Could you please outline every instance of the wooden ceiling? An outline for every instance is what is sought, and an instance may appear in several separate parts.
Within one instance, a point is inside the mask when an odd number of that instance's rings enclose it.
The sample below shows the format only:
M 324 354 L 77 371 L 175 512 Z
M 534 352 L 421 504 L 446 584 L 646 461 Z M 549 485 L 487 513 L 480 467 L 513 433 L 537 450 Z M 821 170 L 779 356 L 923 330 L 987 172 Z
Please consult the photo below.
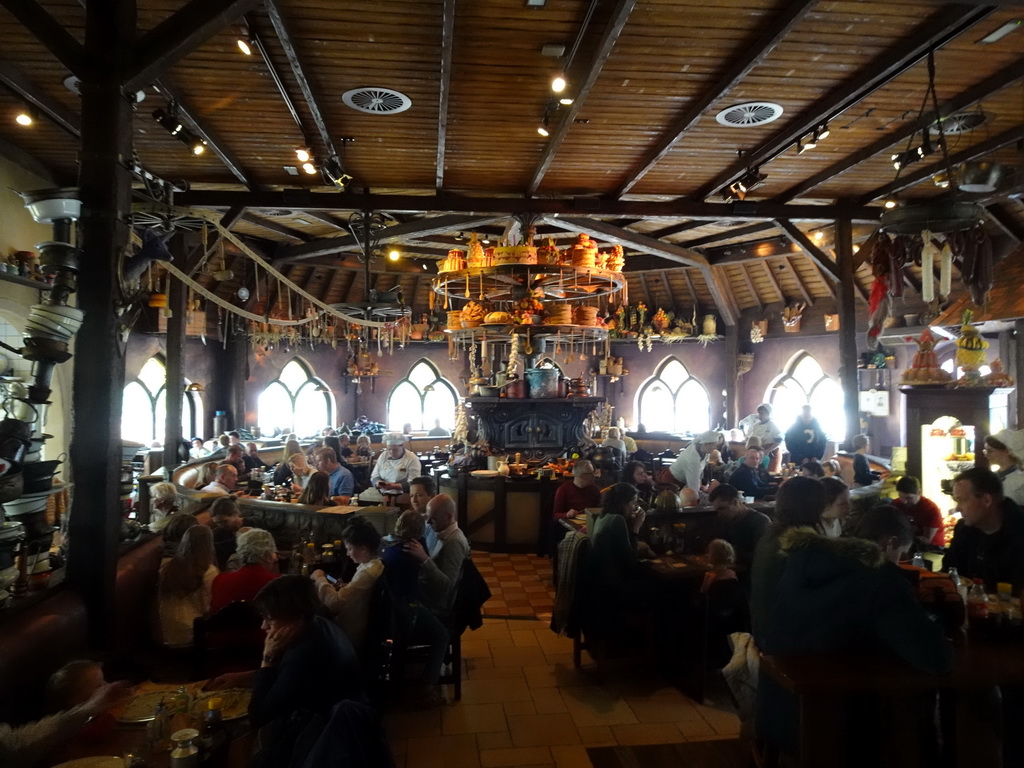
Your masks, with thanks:
M 175 17 L 196 19 L 196 31 L 178 52 L 141 70 L 134 136 L 137 163 L 154 175 L 189 187 L 174 202 L 226 214 L 234 232 L 252 241 L 309 291 L 330 302 L 363 300 L 366 286 L 347 225 L 352 213 L 369 209 L 389 216 L 385 241 L 406 255 L 397 265 L 374 258 L 372 283 L 383 290 L 399 282 L 417 310 L 425 309 L 434 262 L 473 231 L 497 240 L 515 214 L 534 214 L 539 236 L 567 243 L 582 228 L 604 243 L 621 242 L 627 250 L 630 295 L 667 308 L 717 310 L 727 321 L 793 300 L 834 306 L 832 222 L 840 214 L 852 218 L 858 243 L 874 230 L 882 199 L 894 191 L 909 202 L 942 194 L 931 178 L 945 167 L 939 152 L 903 169 L 896 184 L 890 155 L 921 144 L 922 129 L 955 112 L 984 115 L 977 129 L 947 137 L 951 161 L 994 160 L 1013 168 L 996 193 L 984 196 L 993 235 L 1020 244 L 1023 235 L 1024 29 L 1016 29 L 995 43 L 980 42 L 988 33 L 1024 18 L 1021 2 L 966 3 L 803 0 L 549 0 L 537 10 L 518 0 L 137 0 L 140 35 Z M 74 183 L 79 152 L 80 98 L 62 83 L 71 73 L 40 19 L 47 15 L 80 42 L 86 25 L 83 0 L 0 0 L 5 43 L 0 61 L 0 153 L 61 183 Z M 344 91 L 369 86 L 393 89 L 411 98 L 412 108 L 394 115 L 361 114 L 342 103 Z M 352 180 L 345 193 L 324 186 L 319 176 L 289 175 L 297 146 L 309 146 L 320 162 L 335 152 Z M 735 128 L 715 121 L 720 110 L 753 100 L 779 104 L 783 115 L 763 126 Z M 151 117 L 174 101 L 187 128 L 207 140 L 208 151 L 196 158 Z M 753 167 L 767 178 L 741 202 L 726 203 L 720 192 Z M 574 104 L 553 110 L 549 80 L 564 68 Z M 826 122 L 832 132 L 814 148 L 797 154 L 796 143 Z M 243 15 L 259 45 L 246 57 L 236 47 Z M 13 114 L 28 100 L 41 118 L 29 129 L 14 125 Z M 855 293 L 864 301 L 871 284 L 870 266 L 859 265 Z M 926 100 L 929 51 L 934 51 L 936 101 Z M 565 46 L 562 59 L 542 55 L 546 43 Z M 227 296 L 236 286 L 230 281 L 214 287 Z M 535 131 L 547 113 L 549 137 Z

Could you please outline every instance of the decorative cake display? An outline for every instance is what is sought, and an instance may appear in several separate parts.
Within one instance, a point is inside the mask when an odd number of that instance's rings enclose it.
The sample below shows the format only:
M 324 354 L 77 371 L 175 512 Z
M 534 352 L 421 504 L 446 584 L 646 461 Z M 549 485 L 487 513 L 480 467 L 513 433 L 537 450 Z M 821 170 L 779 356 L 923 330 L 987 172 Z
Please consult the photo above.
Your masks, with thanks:
M 530 265 L 537 264 L 538 256 L 536 247 L 525 245 L 518 245 L 514 246 L 499 246 L 489 249 L 493 255 L 493 265 L 518 264 L 525 264 Z
M 623 248 L 619 243 L 613 246 L 613 250 L 606 255 L 606 261 L 605 268 L 614 272 L 621 272 L 624 265 L 624 252 Z
M 486 313 L 483 307 L 475 301 L 471 301 L 462 309 L 462 327 L 465 328 L 477 327 L 483 323 Z
M 911 367 L 904 372 L 901 378 L 901 383 L 911 385 L 939 385 L 952 383 L 952 376 L 939 367 L 934 349 L 935 345 L 935 339 L 927 328 L 922 333 L 919 339 L 915 340 L 918 346 L 918 350 L 915 354 Z
M 564 303 L 545 305 L 545 310 L 544 325 L 571 325 L 573 321 L 572 305 Z
M 537 248 L 537 264 L 546 265 L 558 265 L 561 261 L 561 254 L 553 240 L 549 240 L 548 244 Z
M 593 306 L 579 305 L 574 311 L 575 324 L 582 326 L 595 326 L 598 312 L 598 308 Z
M 447 328 L 451 330 L 460 330 L 462 327 L 462 310 L 452 310 L 447 312 Z
M 510 313 L 502 311 L 495 311 L 487 314 L 484 319 L 484 324 L 488 325 L 495 324 L 510 324 L 514 323 L 514 318 Z
M 598 250 L 596 243 L 585 233 L 580 233 L 576 243 L 570 248 L 571 262 L 573 266 L 585 268 L 594 268 L 596 263 L 596 257 Z
M 438 268 L 439 273 L 454 271 L 458 271 L 466 268 L 466 253 L 460 249 L 450 249 L 446 258 L 442 260 Z
M 478 240 L 476 233 L 473 233 L 470 240 L 468 257 L 466 266 L 469 268 L 491 266 L 486 256 L 483 247 Z

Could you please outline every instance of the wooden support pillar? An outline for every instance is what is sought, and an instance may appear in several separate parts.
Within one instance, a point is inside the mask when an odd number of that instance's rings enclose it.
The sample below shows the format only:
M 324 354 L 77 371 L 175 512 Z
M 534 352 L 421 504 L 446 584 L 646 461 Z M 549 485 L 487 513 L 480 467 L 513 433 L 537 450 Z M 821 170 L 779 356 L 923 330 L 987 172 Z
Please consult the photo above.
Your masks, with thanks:
M 1020 348 L 1024 340 L 1024 320 L 1015 320 L 1010 346 L 1013 360 L 1012 367 L 1008 366 L 1008 370 L 1012 370 L 1016 381 L 1016 387 L 1013 400 L 1015 411 L 1011 416 L 1011 423 L 1019 429 L 1024 421 L 1024 351 Z
M 226 341 L 218 340 L 214 343 L 222 345 L 223 352 L 215 356 L 214 380 L 211 395 L 214 411 L 226 411 L 228 430 L 246 426 L 245 382 L 248 376 L 247 363 L 247 341 L 244 336 L 237 336 L 234 332 L 233 317 L 224 317 Z
M 79 224 L 83 268 L 78 275 L 78 307 L 85 311 L 74 363 L 74 435 L 69 449 L 76 488 L 69 520 L 68 582 L 82 594 L 88 609 L 90 640 L 95 649 L 112 648 L 116 613 L 114 595 L 120 525 L 121 415 L 125 375 L 122 338 L 115 308 L 121 303 L 117 270 L 120 254 L 129 245 L 130 179 L 132 109 L 122 94 L 123 71 L 134 41 L 136 17 L 135 0 L 102 0 L 89 3 L 86 13 L 85 47 L 89 65 L 81 74 L 82 125 L 79 181 L 84 213 Z
M 164 432 L 164 465 L 170 469 L 180 463 L 177 451 L 183 437 L 181 425 L 182 417 L 182 395 L 184 388 L 184 351 L 186 320 L 186 304 L 187 292 L 185 286 L 178 280 L 171 277 L 168 293 L 168 308 L 172 314 L 167 320 L 166 343 L 165 419 Z M 176 238 L 174 246 L 181 247 L 180 238 Z
M 740 325 L 738 324 L 726 325 L 725 331 L 726 365 L 725 398 L 725 426 L 729 428 L 737 426 L 740 418 L 739 411 L 739 396 L 740 378 L 738 374 L 739 337 Z
M 856 316 L 853 239 L 852 224 L 851 219 L 838 219 L 835 225 L 835 242 L 840 279 L 837 290 L 840 319 L 839 344 L 840 350 L 840 365 L 839 374 L 843 395 L 846 426 L 844 441 L 847 445 L 854 435 L 860 432 L 859 413 L 859 390 L 857 377 L 858 357 L 856 337 Z

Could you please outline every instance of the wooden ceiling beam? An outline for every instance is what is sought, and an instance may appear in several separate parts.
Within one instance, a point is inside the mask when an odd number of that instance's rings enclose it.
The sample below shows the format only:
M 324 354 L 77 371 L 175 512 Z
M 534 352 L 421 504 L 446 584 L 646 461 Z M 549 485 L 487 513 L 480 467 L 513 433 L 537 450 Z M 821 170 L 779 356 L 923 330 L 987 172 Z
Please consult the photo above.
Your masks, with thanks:
M 768 278 L 779 297 L 779 301 L 785 304 L 787 299 L 783 290 L 780 282 L 776 276 L 770 263 L 767 259 L 759 259 L 754 263 L 760 263 L 762 266 Z
M 952 166 L 978 159 L 1024 139 L 1024 124 L 1020 124 L 995 136 L 988 138 L 949 156 L 949 162 Z M 945 161 L 943 160 L 902 176 L 895 182 L 880 186 L 858 198 L 858 202 L 865 205 L 879 198 L 900 192 L 930 179 L 934 174 L 946 169 Z
M 1024 56 L 990 77 L 966 89 L 940 106 L 939 115 L 931 111 L 851 154 L 772 198 L 775 202 L 787 202 L 803 195 L 819 185 L 827 182 L 857 165 L 873 158 L 893 145 L 934 124 L 939 117 L 954 114 L 996 93 L 1024 77 Z
M 597 219 L 566 217 L 545 217 L 545 221 L 554 226 L 583 233 L 595 233 L 602 239 L 690 266 L 704 267 L 708 266 L 708 260 L 701 254 L 684 247 L 662 241 L 652 237 L 620 228 L 608 222 Z
M 797 271 L 793 266 L 789 258 L 783 258 L 781 262 L 787 272 L 794 280 L 799 291 L 805 302 L 809 305 L 813 306 L 815 302 L 813 297 Z
M 706 226 L 714 222 L 702 220 L 697 221 L 688 221 L 662 228 L 648 233 L 651 236 L 660 239 L 682 233 L 686 231 Z
M 60 128 L 76 139 L 81 138 L 80 122 L 78 116 L 68 111 L 58 102 L 37 88 L 24 74 L 19 68 L 9 62 L 0 62 L 0 82 L 22 99 L 34 107 Z
M 188 4 L 178 10 L 140 38 L 135 45 L 133 59 L 124 87 L 131 92 L 147 86 L 160 77 L 175 64 L 233 23 L 258 4 L 261 0 L 190 0 Z
M 317 221 L 328 225 L 339 230 L 345 230 L 345 226 L 339 221 L 328 214 L 320 211 L 302 211 L 303 214 Z
M 755 224 L 736 228 L 722 232 L 709 235 L 683 243 L 688 247 L 693 248 L 712 244 L 737 237 L 743 237 L 749 235 L 761 233 L 778 228 L 775 222 Z
M 574 90 L 572 104 L 556 110 L 556 114 L 561 114 L 561 119 L 558 125 L 548 138 L 525 194 L 532 197 L 536 193 L 558 150 L 573 124 L 586 98 L 597 80 L 638 0 L 617 0 L 597 44 L 591 50 L 592 56 L 585 73 L 579 80 L 579 87 Z
M 467 228 L 496 220 L 500 216 L 481 215 L 449 214 L 417 219 L 408 222 L 387 227 L 379 231 L 374 241 L 384 243 Z M 362 241 L 350 233 L 336 237 L 317 239 L 302 245 L 286 246 L 280 247 L 275 255 L 274 263 L 297 262 L 316 257 L 347 251 L 362 251 Z
M 1013 239 L 1016 244 L 1020 244 L 1024 239 L 1024 230 L 1007 209 L 1002 204 L 994 204 L 986 207 L 986 212 L 989 218 L 1008 236 Z
M 181 206 L 203 208 L 225 208 L 241 205 L 257 210 L 261 208 L 342 211 L 368 210 L 398 212 L 473 214 L 479 217 L 494 213 L 487 221 L 504 216 L 523 214 L 585 216 L 607 216 L 679 219 L 683 218 L 708 220 L 765 221 L 782 218 L 797 221 L 831 222 L 843 216 L 857 223 L 877 224 L 882 208 L 869 206 L 777 204 L 767 201 L 747 201 L 728 203 L 689 202 L 680 200 L 664 202 L 634 201 L 615 201 L 598 198 L 537 198 L 499 197 L 485 198 L 454 195 L 403 195 L 314 192 L 304 189 L 277 191 L 237 191 L 191 190 L 175 195 L 176 203 Z
M 750 44 L 741 46 L 742 56 L 724 71 L 699 99 L 688 105 L 685 111 L 672 121 L 657 142 L 629 172 L 626 177 L 612 193 L 612 197 L 617 199 L 628 193 L 658 163 L 707 112 L 751 72 L 807 14 L 813 6 L 817 5 L 817 0 L 796 0 L 783 4 L 783 11 L 766 26 L 760 29 L 757 39 Z
M 242 220 L 252 225 L 283 236 L 297 240 L 301 242 L 310 242 L 310 236 L 275 221 L 270 221 L 247 212 L 242 216 Z
M 646 277 L 648 273 L 645 270 L 644 272 L 634 273 L 639 276 L 646 300 L 650 312 L 653 313 L 656 305 L 653 300 L 651 291 Z
M 35 0 L 0 0 L 0 5 L 16 18 L 57 60 L 78 77 L 82 77 L 88 64 L 83 45 L 77 40 Z
M 300 262 L 288 263 L 294 266 L 309 266 L 326 267 L 346 271 L 362 271 L 366 268 L 363 263 L 357 256 L 343 257 L 321 257 Z M 393 263 L 389 263 L 385 271 L 396 272 L 422 274 L 427 274 L 422 268 L 406 261 L 400 261 Z
M 443 0 L 440 68 L 438 90 L 439 109 L 438 118 L 438 134 L 435 167 L 435 189 L 438 193 L 444 188 L 445 158 L 449 105 L 451 88 L 452 64 L 454 44 L 455 0 Z
M 840 279 L 838 267 L 831 259 L 808 238 L 806 234 L 789 221 L 785 220 L 778 220 L 774 223 L 782 230 L 787 238 L 801 249 L 810 260 L 816 264 L 826 278 L 834 283 L 838 283 Z
M 700 201 L 717 192 L 736 180 L 752 166 L 762 165 L 793 146 L 798 138 L 804 136 L 818 126 L 844 112 L 915 65 L 931 51 L 940 48 L 995 11 L 994 7 L 956 4 L 940 7 L 911 33 L 902 37 L 836 88 L 827 93 L 790 121 L 767 140 L 744 155 L 689 196 L 690 200 Z
M 692 279 L 690 275 L 690 270 L 686 269 L 683 272 L 684 281 L 695 313 L 699 310 L 699 303 L 697 294 L 694 287 Z
M 62 178 L 58 172 L 45 164 L 29 153 L 0 137 L 0 156 L 41 178 L 49 184 L 56 186 L 62 186 L 74 184 L 74 180 L 69 178 Z
M 660 272 L 661 281 L 665 289 L 669 300 L 671 304 L 671 308 L 674 312 L 678 306 L 669 280 L 668 271 L 663 269 Z
M 751 294 L 757 306 L 759 312 L 763 311 L 764 307 L 759 295 L 749 273 L 746 265 L 740 265 L 739 267 L 742 277 L 747 288 Z
M 320 102 L 309 78 L 308 78 L 276 0 L 264 0 L 265 9 L 294 76 L 297 82 L 312 116 L 327 156 L 338 156 L 333 140 L 320 106 Z
M 740 313 L 736 302 L 727 281 L 724 277 L 724 271 L 711 266 L 701 267 L 701 272 L 707 284 L 718 311 L 727 325 L 732 326 L 736 325 Z
M 164 80 L 157 80 L 152 85 L 168 99 L 176 105 L 178 114 L 228 169 L 231 173 L 251 191 L 256 191 L 257 187 L 234 154 L 225 147 L 223 140 L 201 121 L 195 115 L 181 99 L 177 90 L 171 86 Z

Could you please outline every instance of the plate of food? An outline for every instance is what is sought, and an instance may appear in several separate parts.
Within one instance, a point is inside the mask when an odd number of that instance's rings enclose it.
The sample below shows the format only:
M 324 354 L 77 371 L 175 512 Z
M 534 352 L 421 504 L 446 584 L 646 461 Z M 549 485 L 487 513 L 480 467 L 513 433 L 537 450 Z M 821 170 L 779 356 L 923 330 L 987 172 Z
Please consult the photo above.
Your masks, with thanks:
M 166 700 L 175 695 L 175 691 L 170 690 L 139 692 L 128 700 L 116 715 L 117 721 L 123 723 L 139 723 L 148 722 L 154 719 L 156 707 L 162 700 Z
M 500 473 L 495 470 L 476 470 L 471 472 L 471 476 L 482 477 L 497 477 Z
M 209 691 L 201 692 L 194 698 L 191 709 L 193 716 L 203 717 L 208 708 L 208 701 L 213 698 L 221 698 L 222 720 L 227 721 L 238 719 L 246 716 L 251 696 L 251 689 L 237 688 L 217 691 Z

